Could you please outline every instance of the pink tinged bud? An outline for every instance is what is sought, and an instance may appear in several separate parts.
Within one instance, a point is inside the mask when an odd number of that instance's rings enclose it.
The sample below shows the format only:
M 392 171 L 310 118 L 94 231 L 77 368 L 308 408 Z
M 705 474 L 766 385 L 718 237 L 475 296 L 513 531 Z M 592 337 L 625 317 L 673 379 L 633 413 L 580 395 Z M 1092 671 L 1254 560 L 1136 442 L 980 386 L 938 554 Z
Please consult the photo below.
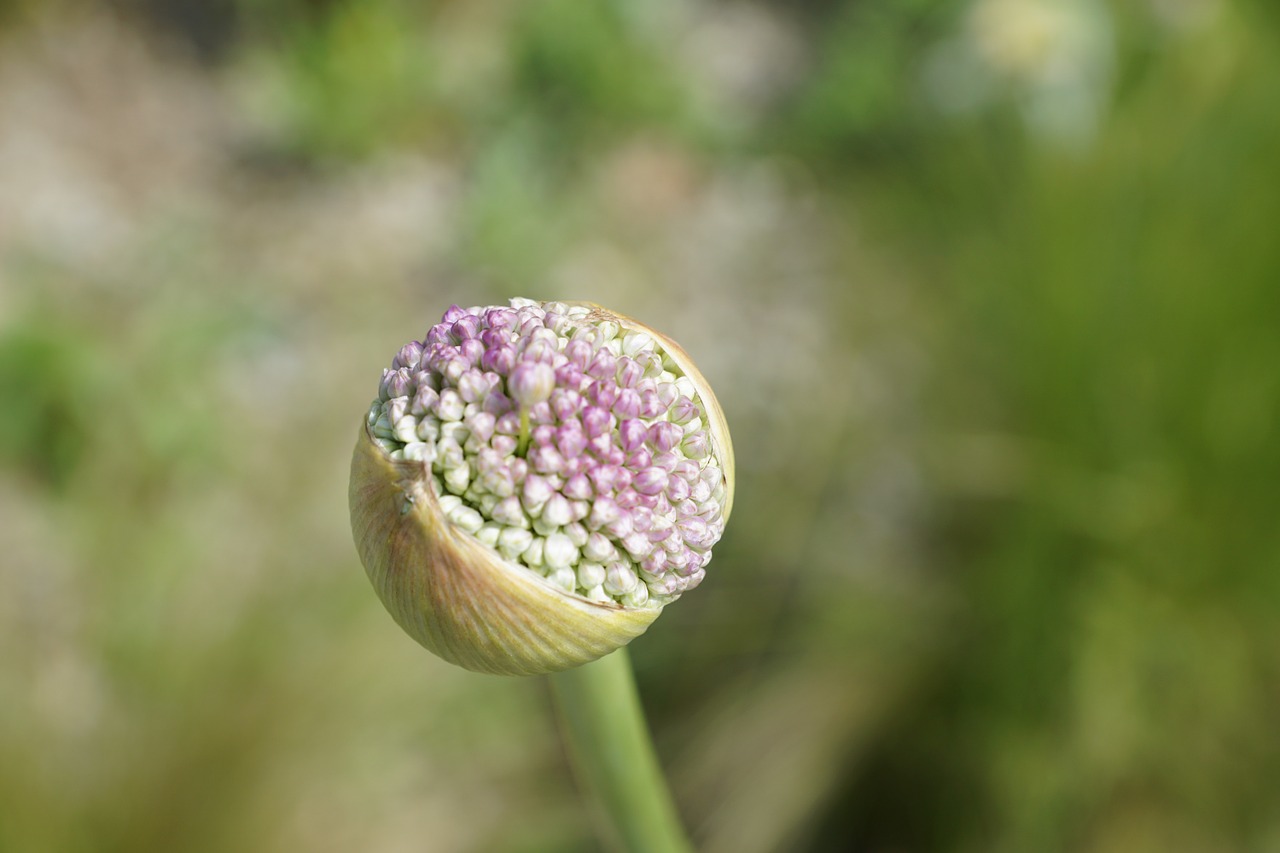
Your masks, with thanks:
M 494 434 L 496 419 L 493 415 L 482 411 L 469 416 L 465 422 L 472 436 L 482 443 L 488 443 Z
M 486 310 L 483 314 L 483 318 L 487 326 L 491 329 L 501 330 L 506 331 L 511 329 L 515 323 L 515 313 L 512 309 L 503 307 L 494 307 Z
M 592 346 L 584 340 L 574 339 L 567 343 L 563 351 L 564 356 L 573 364 L 584 372 L 590 363 L 593 355 Z
M 505 455 L 513 454 L 517 447 L 518 441 L 516 436 L 496 434 L 490 439 L 490 443 L 493 449 Z
M 531 407 L 550 398 L 555 383 L 555 375 L 549 364 L 523 361 L 512 369 L 508 378 L 507 392 L 521 407 Z
M 573 512 L 569 502 L 562 494 L 553 494 L 543 506 L 541 518 L 548 524 L 557 527 L 562 527 L 573 521 Z
M 638 471 L 652 466 L 652 456 L 648 450 L 642 446 L 628 455 L 625 461 L 626 468 Z
M 545 503 L 555 492 L 544 477 L 531 473 L 524 480 L 522 491 L 522 503 L 525 509 L 534 513 L 540 512 Z
M 558 420 L 562 422 L 567 422 L 571 420 L 578 423 L 577 414 L 581 406 L 581 395 L 575 390 L 559 387 L 553 392 L 549 402 L 552 410 Z
M 408 412 L 408 400 L 404 397 L 397 397 L 388 401 L 384 406 L 384 412 L 389 423 L 393 424 L 405 416 Z
M 605 535 L 597 531 L 590 534 L 583 547 L 583 556 L 594 562 L 603 563 L 613 558 L 616 552 L 614 546 Z
M 630 514 L 622 508 L 618 506 L 618 515 L 612 521 L 605 525 L 603 529 L 616 540 L 620 541 L 627 536 L 633 534 L 633 528 Z
M 587 438 L 580 428 L 567 425 L 556 431 L 555 444 L 561 455 L 566 459 L 579 457 L 587 447 Z
M 401 348 L 393 361 L 393 368 L 406 368 L 412 372 L 418 369 L 423 353 L 423 346 L 420 342 L 412 341 Z
M 588 500 L 594 496 L 595 492 L 587 476 L 581 473 L 576 473 L 567 478 L 562 490 L 563 494 L 568 498 L 579 501 Z
M 485 350 L 484 346 L 478 339 L 469 339 L 462 342 L 458 350 L 461 356 L 470 366 L 475 367 L 480 366 Z
M 544 401 L 536 404 L 528 409 L 530 421 L 535 424 L 554 424 L 556 420 L 554 413 L 550 406 L 549 402 Z
M 612 417 L 606 409 L 594 406 L 589 406 L 582 415 L 583 426 L 587 435 L 592 438 L 603 435 L 610 429 Z
M 430 329 L 424 339 L 424 343 L 429 347 L 434 347 L 442 345 L 450 345 L 449 332 L 449 324 L 440 323 L 434 326 Z M 436 357 L 434 354 L 429 357 L 434 361 Z
M 705 502 L 710 498 L 712 490 L 709 484 L 700 479 L 691 484 L 691 499 L 696 503 L 701 504 Z
M 672 404 L 670 412 L 670 420 L 674 423 L 684 425 L 701 414 L 695 403 L 686 396 L 681 396 Z
M 685 455 L 692 459 L 701 459 L 707 457 L 710 452 L 710 445 L 706 431 L 699 431 L 685 436 L 681 443 L 681 448 Z
M 670 408 L 680 397 L 680 391 L 674 383 L 666 382 L 658 384 L 657 393 L 662 404 L 665 410 Z
M 532 428 L 531 435 L 531 441 L 536 446 L 549 446 L 553 443 L 557 429 L 549 424 L 541 424 Z
M 603 584 L 605 591 L 614 596 L 620 596 L 632 592 L 640 583 L 638 577 L 634 571 L 621 562 L 613 562 L 607 568 Z
M 640 560 L 649 555 L 652 551 L 652 544 L 644 534 L 639 532 L 632 532 L 622 539 L 622 544 L 623 547 L 634 560 Z
M 387 399 L 406 396 L 413 391 L 413 382 L 409 370 L 403 367 L 394 371 L 384 374 L 384 386 Z
M 647 442 L 656 450 L 662 452 L 671 451 L 679 444 L 683 432 L 680 427 L 670 422 L 663 421 L 654 424 L 648 429 Z
M 626 356 L 617 360 L 616 371 L 617 382 L 622 388 L 633 389 L 644 374 L 643 367 L 636 361 Z
M 553 446 L 538 446 L 530 449 L 528 453 L 528 462 L 534 470 L 541 474 L 554 474 L 563 470 L 565 466 L 564 459 Z
M 653 454 L 653 465 L 661 468 L 670 474 L 678 470 L 678 465 L 682 462 L 687 461 L 675 453 L 670 451 L 658 452 Z
M 657 495 L 666 490 L 668 483 L 668 474 L 660 468 L 650 467 L 639 472 L 634 479 L 634 489 L 643 495 Z
M 612 352 L 606 347 L 601 347 L 595 354 L 585 372 L 592 377 L 598 380 L 603 379 L 613 380 L 616 374 L 616 359 Z
M 650 351 L 637 354 L 635 357 L 636 362 L 642 367 L 644 377 L 651 380 L 660 377 L 664 369 L 662 358 L 655 352 Z
M 596 494 L 601 495 L 606 495 L 616 489 L 621 473 L 621 469 L 612 465 L 600 465 L 589 470 L 587 474 L 594 487 Z
M 619 440 L 622 450 L 629 453 L 637 450 L 643 447 L 647 434 L 646 426 L 640 420 L 632 418 L 620 421 L 619 430 Z
M 498 434 L 515 436 L 519 434 L 521 429 L 521 424 L 519 415 L 516 411 L 512 411 L 503 414 L 497 418 L 495 430 Z
M 581 368 L 571 362 L 567 362 L 557 367 L 555 371 L 556 382 L 559 387 L 576 389 L 582 384 L 583 374 Z
M 451 325 L 463 317 L 467 316 L 467 312 L 456 304 L 451 306 L 445 312 L 442 318 L 442 323 Z
M 651 594 L 662 595 L 674 595 L 678 593 L 682 590 L 682 579 L 672 573 L 664 575 L 657 579 L 648 583 Z
M 651 531 L 653 527 L 654 521 L 653 513 L 646 508 L 641 507 L 637 507 L 630 512 L 633 528 L 636 532 L 647 533 Z
M 446 381 L 450 384 L 455 385 L 462 375 L 473 366 L 464 358 L 460 356 L 455 355 L 445 361 L 439 371 Z
M 678 504 L 687 499 L 690 495 L 691 490 L 687 481 L 679 477 L 670 477 L 667 484 L 666 497 L 674 504 Z
M 466 403 L 478 403 L 483 401 L 487 395 L 490 387 L 489 381 L 484 374 L 477 370 L 471 370 L 461 376 L 458 382 L 458 392 Z
M 645 389 L 640 392 L 640 415 L 645 418 L 651 420 L 659 417 L 665 413 L 668 407 L 663 405 L 657 393 L 651 389 Z
M 616 384 L 611 378 L 607 380 L 598 380 L 591 385 L 587 392 L 588 399 L 595 405 L 607 410 L 612 409 L 618 398 L 619 390 Z
M 700 546 L 707 542 L 709 531 L 708 527 L 704 521 L 697 517 L 682 519 L 677 525 L 677 530 L 681 538 L 691 546 Z
M 503 345 L 485 350 L 480 360 L 480 364 L 483 369 L 505 376 L 509 374 L 515 364 L 516 354 L 512 347 Z
M 528 528 L 529 520 L 518 497 L 512 495 L 503 498 L 496 503 L 490 513 L 490 517 L 495 521 L 511 527 Z
M 677 516 L 681 518 L 696 516 L 700 510 L 698 505 L 693 499 L 689 499 L 680 502 L 676 507 Z
M 456 390 L 449 388 L 441 392 L 434 408 L 435 415 L 442 421 L 457 421 L 462 418 L 465 408 L 465 403 L 460 395 Z
M 429 412 L 433 411 L 438 400 L 438 395 L 436 391 L 425 385 L 418 385 L 411 402 L 409 412 L 420 418 Z
M 634 389 L 622 389 L 618 394 L 617 399 L 612 408 L 613 412 L 620 418 L 634 418 L 640 416 L 641 404 L 641 397 Z
M 478 338 L 488 351 L 506 346 L 510 345 L 510 337 L 502 330 L 486 327 L 479 334 Z
M 514 408 L 514 403 L 504 394 L 496 390 L 492 390 L 487 396 L 484 403 L 484 410 L 496 416 L 500 416 L 512 411 Z
M 598 497 L 593 501 L 590 512 L 586 520 L 587 529 L 595 530 L 615 523 L 622 515 L 621 510 L 613 500 L 607 497 Z

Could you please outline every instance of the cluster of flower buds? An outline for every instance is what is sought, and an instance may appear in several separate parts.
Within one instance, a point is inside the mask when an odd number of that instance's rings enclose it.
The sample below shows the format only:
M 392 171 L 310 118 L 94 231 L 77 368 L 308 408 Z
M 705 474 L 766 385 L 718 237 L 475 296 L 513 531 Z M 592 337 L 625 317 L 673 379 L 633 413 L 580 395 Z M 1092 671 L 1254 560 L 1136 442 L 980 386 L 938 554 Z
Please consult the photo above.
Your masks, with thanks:
M 353 531 L 369 576 L 398 622 L 427 647 L 466 667 L 497 672 L 550 671 L 598 657 L 644 630 L 663 606 L 699 584 L 731 510 L 733 460 L 727 425 L 709 386 L 677 344 L 654 330 L 594 305 L 514 299 L 509 307 L 450 308 L 422 340 L 404 345 L 383 375 L 377 399 L 370 406 L 353 463 L 351 496 Z
M 509 307 L 449 309 L 422 341 L 404 345 L 385 374 L 367 419 L 375 440 L 391 457 L 430 464 L 435 488 L 446 518 L 504 556 L 531 569 L 565 591 L 635 607 L 668 602 L 699 583 L 724 526 L 725 474 L 713 452 L 705 405 L 694 383 L 651 334 L 625 328 L 587 306 L 517 300 Z

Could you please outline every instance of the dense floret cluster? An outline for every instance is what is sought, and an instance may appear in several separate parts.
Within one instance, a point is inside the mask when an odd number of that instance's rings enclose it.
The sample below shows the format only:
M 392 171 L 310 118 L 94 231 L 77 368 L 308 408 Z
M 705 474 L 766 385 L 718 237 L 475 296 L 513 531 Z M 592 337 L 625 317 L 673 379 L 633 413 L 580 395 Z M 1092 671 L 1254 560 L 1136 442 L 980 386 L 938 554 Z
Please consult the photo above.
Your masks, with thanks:
M 707 421 L 706 407 L 694 382 L 651 334 L 621 326 L 614 316 L 588 306 L 515 299 L 509 307 L 450 308 L 422 341 L 404 345 L 385 374 L 367 419 L 376 442 L 395 460 L 415 460 L 429 467 L 442 512 L 453 523 L 519 566 L 525 567 L 566 592 L 634 607 L 665 604 L 699 583 L 724 526 L 725 477 Z

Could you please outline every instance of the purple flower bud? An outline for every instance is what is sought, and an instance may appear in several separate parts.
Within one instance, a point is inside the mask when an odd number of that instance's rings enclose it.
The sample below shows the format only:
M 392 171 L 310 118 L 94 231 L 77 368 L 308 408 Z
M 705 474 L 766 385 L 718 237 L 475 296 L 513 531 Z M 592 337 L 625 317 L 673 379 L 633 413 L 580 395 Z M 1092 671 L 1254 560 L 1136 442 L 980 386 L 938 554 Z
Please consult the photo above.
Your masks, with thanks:
M 587 474 L 597 495 L 608 495 L 616 489 L 621 475 L 621 469 L 613 465 L 602 465 L 594 467 Z
M 555 474 L 565 469 L 565 460 L 554 446 L 538 446 L 529 448 L 528 455 L 528 461 L 531 467 L 540 474 Z
M 575 364 L 567 361 L 555 369 L 556 382 L 559 387 L 569 389 L 575 389 L 581 386 L 583 375 L 582 369 Z
M 664 491 L 668 484 L 668 474 L 658 467 L 650 467 L 639 472 L 634 479 L 634 487 L 636 491 L 644 495 L 657 495 Z
M 385 387 L 387 387 L 387 398 L 407 396 L 413 386 L 413 381 L 410 377 L 410 371 L 404 368 L 400 368 L 389 373 L 385 382 Z
M 699 416 L 700 413 L 697 406 L 687 397 L 681 396 L 672 404 L 670 412 L 670 419 L 673 423 L 680 424 L 684 424 Z
M 666 413 L 667 409 L 661 402 L 656 392 L 652 389 L 645 389 L 640 392 L 640 416 L 648 420 L 652 420 L 661 417 Z
M 587 447 L 587 438 L 580 427 L 565 425 L 556 431 L 555 444 L 561 455 L 566 459 L 580 456 Z
M 524 480 L 521 496 L 523 506 L 531 513 L 540 512 L 542 507 L 554 492 L 547 480 L 542 476 L 530 473 Z
M 598 380 L 589 387 L 587 393 L 588 399 L 595 405 L 607 410 L 612 408 L 617 401 L 619 392 L 617 385 L 611 378 L 607 380 Z
M 592 503 L 591 509 L 586 520 L 586 526 L 590 529 L 594 530 L 614 524 L 622 516 L 622 511 L 614 501 L 608 497 L 597 497 Z
M 687 499 L 690 495 L 690 486 L 685 480 L 679 477 L 670 477 L 667 484 L 666 497 L 674 504 L 678 504 Z
M 645 373 L 642 366 L 633 359 L 628 357 L 622 357 L 617 360 L 616 369 L 616 377 L 618 385 L 627 389 L 633 389 Z
M 411 372 L 417 370 L 424 351 L 422 343 L 417 341 L 412 341 L 402 347 L 393 361 L 393 367 L 407 369 Z
M 652 466 L 652 454 L 642 446 L 626 456 L 624 465 L 631 470 L 641 471 Z
M 584 340 L 571 340 L 565 346 L 563 353 L 567 359 L 581 370 L 585 371 L 590 363 L 593 356 L 592 346 Z
M 652 425 L 648 430 L 647 441 L 657 451 L 664 452 L 673 450 L 680 442 L 683 432 L 679 426 L 669 422 L 662 421 Z
M 581 406 L 581 398 L 579 393 L 575 390 L 559 387 L 553 392 L 549 402 L 556 419 L 564 423 L 571 421 L 577 423 Z
M 515 312 L 509 308 L 499 307 L 494 307 L 484 311 L 483 316 L 485 324 L 491 329 L 507 331 L 511 329 L 515 324 Z
M 623 451 L 631 452 L 643 447 L 648 433 L 643 422 L 637 419 L 628 419 L 620 422 L 618 431 L 620 445 Z
M 471 370 L 461 376 L 458 381 L 457 387 L 459 395 L 467 403 L 478 403 L 483 401 L 489 392 L 490 386 L 489 382 L 485 375 L 477 370 Z
M 585 372 L 596 379 L 603 379 L 614 380 L 616 373 L 616 359 L 612 352 L 606 347 L 601 347 L 593 357 Z
M 455 304 L 450 306 L 445 312 L 442 318 L 442 324 L 453 324 L 466 315 L 466 311 Z
M 605 435 L 610 426 L 612 418 L 607 409 L 591 406 L 586 409 L 582 416 L 583 427 L 587 435 L 592 438 Z
M 531 407 L 536 404 L 548 400 L 555 385 L 555 373 L 547 363 L 523 361 L 512 369 L 508 378 L 507 392 L 521 407 Z
M 614 414 L 620 418 L 634 418 L 640 416 L 641 404 L 641 398 L 639 393 L 632 389 L 626 388 L 619 391 L 618 397 L 612 408 Z
M 418 385 L 410 404 L 410 413 L 419 418 L 434 410 L 438 400 L 438 393 L 426 385 Z
M 574 500 L 588 500 L 594 496 L 595 492 L 587 475 L 582 473 L 576 473 L 566 479 L 562 491 L 565 496 Z
M 468 314 L 459 317 L 449 329 L 449 336 L 459 343 L 475 338 L 480 329 L 480 318 Z
M 483 369 L 504 376 L 508 375 L 514 366 L 516 359 L 515 349 L 506 345 L 499 345 L 486 349 L 480 360 L 480 364 Z

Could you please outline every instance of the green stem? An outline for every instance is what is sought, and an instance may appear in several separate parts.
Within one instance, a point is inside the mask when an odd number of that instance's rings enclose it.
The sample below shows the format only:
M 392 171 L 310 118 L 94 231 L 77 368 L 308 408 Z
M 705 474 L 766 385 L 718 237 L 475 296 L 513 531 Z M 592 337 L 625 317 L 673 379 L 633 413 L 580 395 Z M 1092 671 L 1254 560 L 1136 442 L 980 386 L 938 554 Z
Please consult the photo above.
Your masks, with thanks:
M 522 459 L 526 457 L 527 452 L 530 441 L 530 422 L 528 410 L 522 407 L 520 411 L 520 431 L 518 437 L 518 443 L 515 451 L 515 455 Z
M 623 849 L 632 853 L 683 853 L 692 849 L 683 832 L 647 730 L 626 649 L 622 648 L 590 664 L 549 676 L 562 721 L 564 734 L 581 785 L 592 793 L 609 818 Z

